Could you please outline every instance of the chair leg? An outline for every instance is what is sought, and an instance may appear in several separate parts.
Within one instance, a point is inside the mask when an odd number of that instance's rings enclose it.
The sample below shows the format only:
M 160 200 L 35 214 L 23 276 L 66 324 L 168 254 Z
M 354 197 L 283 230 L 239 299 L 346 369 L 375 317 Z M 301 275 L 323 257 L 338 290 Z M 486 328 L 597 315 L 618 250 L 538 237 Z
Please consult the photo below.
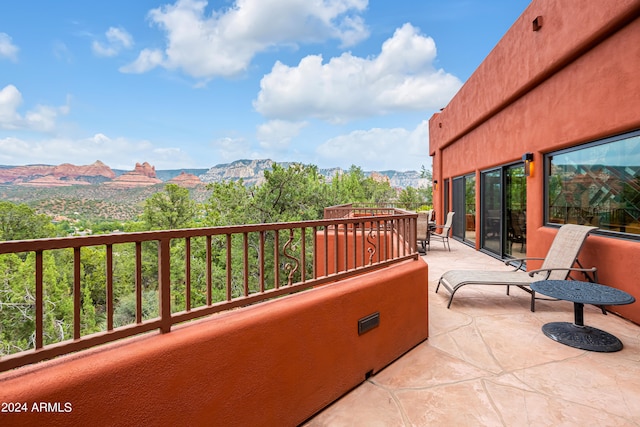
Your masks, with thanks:
M 532 288 L 531 293 L 531 306 L 530 308 L 531 312 L 535 312 L 535 290 L 534 292 Z

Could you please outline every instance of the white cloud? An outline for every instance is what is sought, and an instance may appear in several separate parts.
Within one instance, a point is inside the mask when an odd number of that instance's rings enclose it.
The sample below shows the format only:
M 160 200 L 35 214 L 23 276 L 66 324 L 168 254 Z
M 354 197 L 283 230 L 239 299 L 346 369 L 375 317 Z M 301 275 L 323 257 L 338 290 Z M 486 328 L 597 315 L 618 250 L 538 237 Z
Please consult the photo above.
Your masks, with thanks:
M 320 55 L 311 55 L 303 58 L 296 67 L 290 67 L 279 62 L 274 65 L 272 71 L 261 79 L 261 89 L 254 103 L 255 109 L 264 116 L 272 119 L 297 120 L 313 117 L 335 123 L 345 122 L 355 118 L 385 114 L 398 111 L 417 110 L 432 110 L 445 106 L 463 83 L 455 76 L 434 68 L 433 63 L 436 56 L 436 48 L 433 39 L 419 34 L 419 30 L 409 23 L 395 31 L 394 36 L 384 42 L 380 53 L 377 57 L 363 58 L 346 53 L 325 63 Z
M 102 43 L 96 40 L 92 44 L 92 50 L 97 56 L 110 57 L 116 56 L 123 48 L 127 49 L 133 47 L 133 37 L 125 30 L 121 28 L 110 27 L 105 34 L 108 43 Z
M 352 163 L 363 164 L 372 170 L 419 170 L 422 165 L 429 165 L 431 161 L 428 152 L 429 139 L 428 134 L 428 121 L 424 120 L 412 131 L 402 128 L 393 128 L 389 129 L 375 128 L 367 130 L 357 130 L 345 135 L 338 136 L 330 139 L 317 147 L 316 152 L 323 160 L 322 164 L 339 164 L 344 166 L 345 159 Z
M 15 130 L 31 130 L 45 132 L 50 132 L 55 129 L 57 119 L 59 115 L 69 114 L 69 99 L 67 99 L 67 104 L 59 107 L 53 107 L 41 105 L 37 105 L 34 109 L 27 111 L 24 117 L 17 111 L 23 101 L 22 95 L 18 89 L 13 85 L 6 85 L 0 92 L 0 129 Z
M 163 62 L 163 56 L 162 52 L 158 50 L 145 49 L 141 51 L 138 57 L 134 62 L 120 68 L 119 71 L 126 73 L 133 73 L 138 74 L 146 72 L 162 64 Z
M 14 85 L 6 85 L 0 92 L 0 128 L 9 129 L 15 129 L 20 120 L 20 116 L 17 112 L 18 107 L 22 104 L 22 95 Z
M 273 120 L 257 126 L 257 138 L 261 147 L 267 150 L 279 151 L 287 149 L 291 142 L 292 138 L 296 137 L 300 132 L 309 123 L 305 122 L 291 122 L 280 120 Z
M 196 0 L 178 0 L 175 4 L 163 6 L 150 11 L 148 19 L 166 33 L 167 45 L 159 59 L 157 55 L 161 51 L 154 49 L 144 49 L 134 63 L 122 68 L 123 72 L 142 73 L 156 66 L 180 70 L 193 77 L 207 79 L 217 76 L 229 77 L 239 75 L 245 71 L 256 54 L 278 45 L 319 42 L 329 39 L 339 39 L 344 46 L 352 45 L 368 37 L 368 32 L 360 14 L 366 9 L 369 0 L 342 0 L 320 1 L 296 0 L 236 0 L 230 8 L 205 12 L 208 1 Z M 153 61 L 148 59 L 153 52 Z
M 32 110 L 27 112 L 24 119 L 25 125 L 29 129 L 47 132 L 54 130 L 56 123 L 56 119 L 61 111 L 60 109 L 47 106 L 38 105 Z
M 231 162 L 240 159 L 255 159 L 263 157 L 256 152 L 252 150 L 250 142 L 243 138 L 224 137 L 213 141 L 212 146 L 216 152 L 217 156 L 224 162 Z
M 0 59 L 3 57 L 15 62 L 17 61 L 17 56 L 19 49 L 16 45 L 13 44 L 12 39 L 8 34 L 0 32 Z
M 0 164 L 18 165 L 27 164 L 55 164 L 68 163 L 71 158 L 74 164 L 81 165 L 91 164 L 99 159 L 112 168 L 121 169 L 132 169 L 136 162 L 147 161 L 158 169 L 174 169 L 180 165 L 187 167 L 194 164 L 191 158 L 180 148 L 170 147 L 156 147 L 150 142 L 146 140 L 133 141 L 126 138 L 111 138 L 106 135 L 99 133 L 90 137 L 78 139 L 62 138 L 54 138 L 35 140 L 28 140 L 11 137 L 0 139 Z

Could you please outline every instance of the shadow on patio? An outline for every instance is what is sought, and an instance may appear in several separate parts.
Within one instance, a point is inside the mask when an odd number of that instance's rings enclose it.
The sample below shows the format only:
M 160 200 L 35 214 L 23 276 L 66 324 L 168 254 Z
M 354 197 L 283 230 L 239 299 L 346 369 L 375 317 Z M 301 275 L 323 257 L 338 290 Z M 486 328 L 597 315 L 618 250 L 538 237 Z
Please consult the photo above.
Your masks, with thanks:
M 497 426 L 544 425 L 608 425 L 615 426 L 640 425 L 640 327 L 613 314 L 604 315 L 594 306 L 585 306 L 585 324 L 599 328 L 616 335 L 625 347 L 617 353 L 597 353 L 571 348 L 547 338 L 541 331 L 542 324 L 553 321 L 573 321 L 573 304 L 565 301 L 536 301 L 536 313 L 529 312 L 530 295 L 516 288 L 507 297 L 504 286 L 468 286 L 457 293 L 450 310 L 446 308 L 449 295 L 444 288 L 435 294 L 436 281 L 444 271 L 451 269 L 509 269 L 502 262 L 453 240 L 450 253 L 435 245 L 423 259 L 429 264 L 429 305 L 430 337 L 385 369 L 362 384 L 306 423 L 307 427 L 330 426 L 362 426 L 493 425 Z

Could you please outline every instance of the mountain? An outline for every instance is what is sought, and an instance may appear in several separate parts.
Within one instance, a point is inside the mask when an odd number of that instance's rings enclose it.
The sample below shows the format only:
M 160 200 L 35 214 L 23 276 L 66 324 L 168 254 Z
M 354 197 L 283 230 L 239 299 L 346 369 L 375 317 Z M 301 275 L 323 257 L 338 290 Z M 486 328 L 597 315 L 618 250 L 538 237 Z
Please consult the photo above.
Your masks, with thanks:
M 42 187 L 46 188 L 97 185 L 103 184 L 112 188 L 129 188 L 150 186 L 167 182 L 173 182 L 188 187 L 192 187 L 202 183 L 196 175 L 206 172 L 208 169 L 187 169 L 156 171 L 154 167 L 147 162 L 141 163 L 136 163 L 134 170 L 130 171 L 122 170 L 114 170 L 100 161 L 96 162 L 90 165 L 78 166 L 66 163 L 57 166 L 49 165 L 0 166 L 0 185 L 17 185 L 25 187 Z M 186 172 L 186 176 L 180 175 Z
M 133 171 L 112 169 L 100 161 L 84 166 L 78 166 L 66 163 L 56 166 L 48 165 L 0 166 L 0 185 L 18 185 L 22 187 L 38 187 L 43 188 L 87 186 L 98 185 L 116 189 L 126 189 L 158 185 L 169 182 L 192 188 L 204 183 L 242 180 L 247 185 L 258 185 L 264 181 L 264 172 L 273 168 L 274 161 L 270 159 L 250 160 L 244 159 L 224 164 L 220 164 L 208 169 L 181 169 L 156 171 L 155 167 L 146 162 L 136 164 Z M 389 170 L 385 171 L 364 171 L 365 175 L 379 181 L 387 181 L 394 188 L 425 187 L 431 185 L 428 179 L 420 177 L 420 173 L 416 171 L 402 171 Z M 338 174 L 346 173 L 341 167 L 319 168 L 319 172 L 329 181 Z M 287 168 L 293 162 L 279 162 L 280 166 Z
M 239 181 L 241 178 L 246 185 L 255 185 L 264 182 L 264 172 L 273 168 L 274 161 L 269 159 L 255 160 L 244 159 L 235 161 L 231 163 L 216 165 L 200 176 L 201 180 L 206 183 L 228 181 Z M 365 176 L 369 176 L 379 181 L 384 180 L 389 182 L 392 187 L 401 188 L 405 188 L 410 186 L 415 188 L 431 186 L 430 180 L 426 178 L 421 178 L 420 173 L 416 171 L 402 171 L 388 170 L 386 171 L 365 171 Z M 330 181 L 334 176 L 347 172 L 340 167 L 320 169 L 318 171 Z M 278 164 L 286 168 L 292 162 L 279 162 Z
M 261 184 L 264 180 L 264 171 L 272 169 L 274 163 L 271 159 L 259 160 L 248 160 L 245 159 L 226 164 L 219 164 L 209 169 L 206 173 L 199 176 L 202 181 L 206 183 L 229 181 L 237 181 L 242 179 L 245 185 L 256 185 Z
M 44 180 L 44 182 L 51 181 L 53 186 L 65 185 L 65 181 L 70 185 L 74 185 L 74 180 L 79 184 L 98 184 L 115 178 L 115 173 L 106 165 L 99 160 L 92 164 L 84 166 L 78 166 L 66 163 L 57 166 L 45 165 L 35 165 L 17 166 L 13 167 L 7 166 L 0 167 L 0 184 L 26 184 L 35 180 L 34 185 L 43 186 L 43 177 L 53 177 Z

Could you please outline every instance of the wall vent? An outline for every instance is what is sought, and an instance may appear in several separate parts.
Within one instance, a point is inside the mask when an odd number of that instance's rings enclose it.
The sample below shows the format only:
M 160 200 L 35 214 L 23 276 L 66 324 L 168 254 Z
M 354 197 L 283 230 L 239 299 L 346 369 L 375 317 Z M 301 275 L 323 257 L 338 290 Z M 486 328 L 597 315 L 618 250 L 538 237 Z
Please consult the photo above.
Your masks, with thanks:
M 380 315 L 379 311 L 369 315 L 365 317 L 358 320 L 358 334 L 361 335 L 365 333 L 374 328 L 378 327 L 380 322 Z

